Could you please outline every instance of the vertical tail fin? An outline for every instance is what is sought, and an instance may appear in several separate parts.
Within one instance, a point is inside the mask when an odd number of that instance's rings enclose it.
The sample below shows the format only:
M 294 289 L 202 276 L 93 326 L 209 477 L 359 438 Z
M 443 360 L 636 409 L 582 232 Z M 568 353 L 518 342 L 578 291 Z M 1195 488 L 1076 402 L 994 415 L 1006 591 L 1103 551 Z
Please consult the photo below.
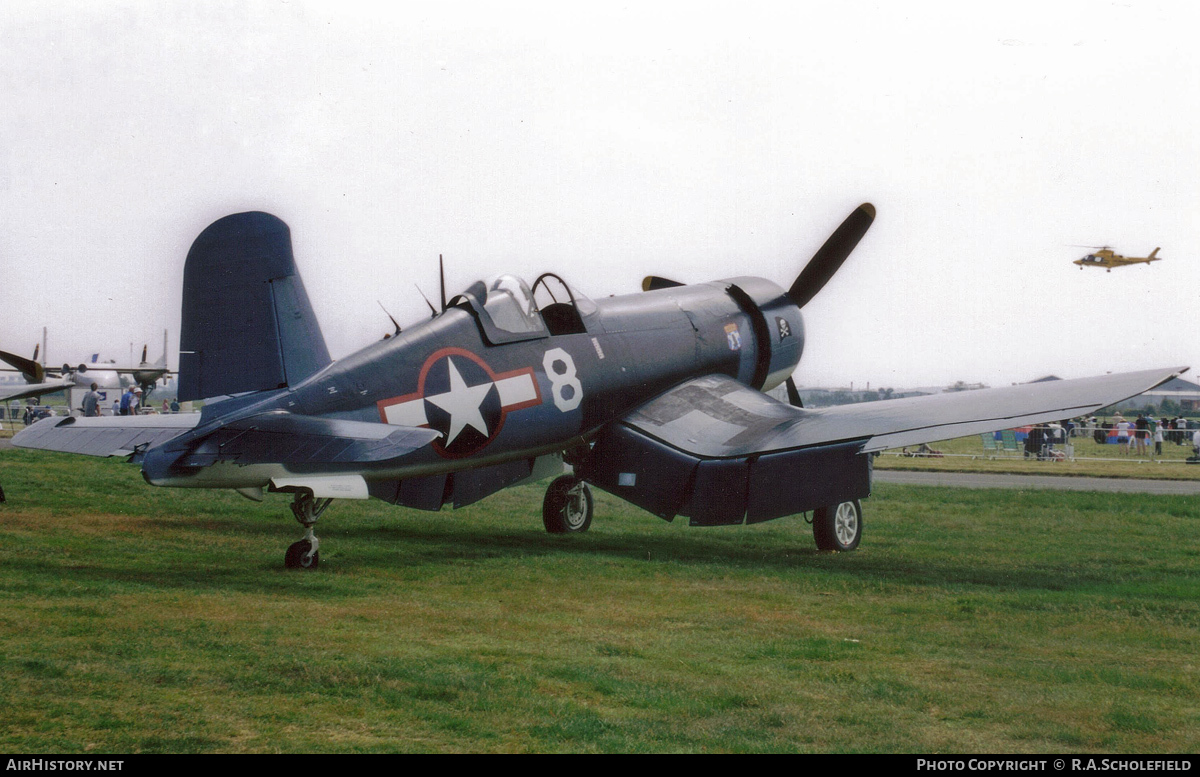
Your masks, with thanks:
M 1156 258 L 1157 254 L 1160 249 L 1160 247 L 1156 247 L 1151 253 L 1148 258 L 1148 260 L 1153 260 Z
M 180 401 L 230 394 L 292 386 L 326 366 L 331 360 L 293 257 L 289 227 L 278 218 L 260 211 L 230 215 L 211 224 L 194 242 L 187 257 L 184 274 L 178 394 Z

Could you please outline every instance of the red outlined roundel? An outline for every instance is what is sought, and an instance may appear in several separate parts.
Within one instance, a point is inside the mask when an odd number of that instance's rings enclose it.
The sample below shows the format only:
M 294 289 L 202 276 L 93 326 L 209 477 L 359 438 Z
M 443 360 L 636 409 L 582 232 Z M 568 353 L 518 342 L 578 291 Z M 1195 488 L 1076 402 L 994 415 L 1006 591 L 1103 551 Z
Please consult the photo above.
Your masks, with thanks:
M 377 402 L 382 422 L 389 424 L 432 428 L 442 433 L 442 437 L 431 444 L 434 450 L 445 458 L 462 458 L 480 451 L 498 436 L 509 412 L 539 405 L 543 401 L 532 367 L 497 374 L 480 356 L 462 348 L 448 347 L 439 350 L 427 357 L 420 370 L 416 392 Z

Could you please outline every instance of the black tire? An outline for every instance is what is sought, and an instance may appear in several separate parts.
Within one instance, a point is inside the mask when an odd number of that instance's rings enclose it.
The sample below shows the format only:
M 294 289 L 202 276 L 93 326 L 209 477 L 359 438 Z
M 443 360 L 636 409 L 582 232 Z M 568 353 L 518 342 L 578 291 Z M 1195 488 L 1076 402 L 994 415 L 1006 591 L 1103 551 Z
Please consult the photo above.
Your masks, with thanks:
M 586 483 L 571 475 L 564 475 L 555 479 L 547 489 L 543 504 L 543 521 L 547 532 L 556 534 L 585 532 L 590 526 L 593 515 L 593 499 L 590 489 Z
M 853 550 L 859 546 L 863 531 L 863 521 L 861 503 L 857 500 L 851 500 L 837 505 L 822 507 L 815 510 L 812 524 L 814 538 L 818 549 L 845 552 Z
M 319 551 L 312 554 L 311 558 L 306 558 L 311 548 L 311 543 L 307 540 L 302 540 L 292 544 L 289 547 L 285 556 L 285 568 L 292 569 L 314 569 L 318 567 L 319 563 Z

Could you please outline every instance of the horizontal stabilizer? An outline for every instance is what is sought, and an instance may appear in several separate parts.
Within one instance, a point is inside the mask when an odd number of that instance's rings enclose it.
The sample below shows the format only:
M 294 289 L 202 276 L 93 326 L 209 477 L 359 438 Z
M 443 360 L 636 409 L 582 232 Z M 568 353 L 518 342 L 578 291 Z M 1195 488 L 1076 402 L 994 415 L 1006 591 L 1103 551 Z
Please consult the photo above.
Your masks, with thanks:
M 178 397 L 182 401 L 292 386 L 330 364 L 330 357 L 293 258 L 289 227 L 280 219 L 259 211 L 226 216 L 206 228 L 191 246 L 184 270 Z
M 184 433 L 194 427 L 200 419 L 199 413 L 135 416 L 46 418 L 12 437 L 13 446 L 106 457 L 131 454 L 138 447 L 154 448 Z

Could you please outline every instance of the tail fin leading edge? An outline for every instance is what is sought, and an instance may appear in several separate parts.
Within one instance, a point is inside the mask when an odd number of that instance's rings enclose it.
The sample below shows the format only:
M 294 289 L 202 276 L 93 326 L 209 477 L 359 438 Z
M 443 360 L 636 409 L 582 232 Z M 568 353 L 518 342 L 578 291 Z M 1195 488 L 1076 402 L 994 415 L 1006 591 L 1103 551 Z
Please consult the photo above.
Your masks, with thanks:
M 294 385 L 329 364 L 331 360 L 293 257 L 289 228 L 282 220 L 264 212 L 247 212 L 224 217 L 205 229 L 191 246 L 185 265 L 180 346 L 178 397 L 182 401 L 246 392 L 274 389 Z

